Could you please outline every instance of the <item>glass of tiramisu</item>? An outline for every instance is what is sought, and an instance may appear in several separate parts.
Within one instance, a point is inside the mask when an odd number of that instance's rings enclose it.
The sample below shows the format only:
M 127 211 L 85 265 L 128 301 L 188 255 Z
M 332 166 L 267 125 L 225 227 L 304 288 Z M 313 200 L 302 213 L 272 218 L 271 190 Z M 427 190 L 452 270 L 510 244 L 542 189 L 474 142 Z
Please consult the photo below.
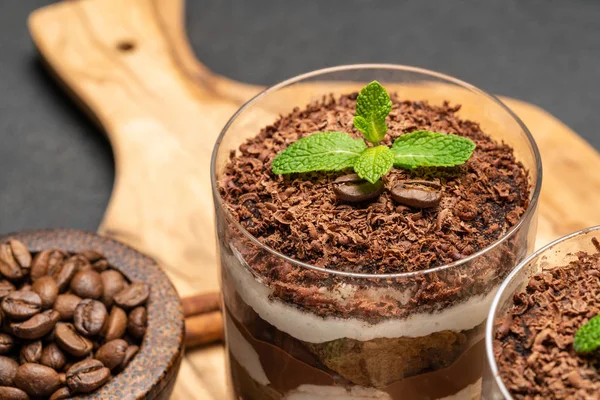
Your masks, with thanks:
M 484 400 L 551 399 L 559 400 L 574 399 L 599 399 L 600 392 L 600 225 L 565 236 L 537 251 L 525 260 L 512 272 L 498 291 L 490 311 L 486 329 L 486 353 L 488 361 L 484 375 L 483 396 Z
M 493 297 L 501 282 L 534 247 L 537 202 L 541 183 L 541 165 L 538 150 L 527 128 L 501 101 L 472 86 L 441 74 L 417 68 L 389 65 L 353 65 L 320 70 L 288 80 L 264 91 L 241 108 L 226 125 L 217 142 L 212 159 L 212 178 L 224 305 L 224 316 L 231 399 L 480 399 L 484 358 L 484 323 Z

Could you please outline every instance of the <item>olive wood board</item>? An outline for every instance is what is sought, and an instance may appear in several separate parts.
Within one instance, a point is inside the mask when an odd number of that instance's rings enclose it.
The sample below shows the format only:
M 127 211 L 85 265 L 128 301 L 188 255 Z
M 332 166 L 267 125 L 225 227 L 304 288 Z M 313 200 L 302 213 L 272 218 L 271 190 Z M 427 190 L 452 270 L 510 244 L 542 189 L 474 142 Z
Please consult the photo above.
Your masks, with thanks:
M 49 69 L 76 101 L 107 134 L 113 149 L 116 166 L 116 178 L 111 200 L 99 230 L 103 234 L 124 242 L 153 257 L 163 266 L 182 296 L 218 290 L 218 285 L 209 166 L 212 146 L 221 129 L 236 110 L 263 88 L 233 81 L 210 71 L 195 58 L 185 34 L 183 0 L 87 0 L 57 3 L 35 11 L 29 18 L 29 28 L 36 46 Z M 540 108 L 518 100 L 502 98 L 530 129 L 538 144 L 544 164 L 544 180 L 539 210 L 537 247 L 574 230 L 600 223 L 600 210 L 592 197 L 600 192 L 600 158 L 597 152 L 564 124 Z M 215 345 L 188 352 L 172 399 L 226 399 L 226 384 L 223 346 Z M 261 118 L 272 122 L 280 111 L 305 104 L 310 87 L 303 93 L 295 93 Z

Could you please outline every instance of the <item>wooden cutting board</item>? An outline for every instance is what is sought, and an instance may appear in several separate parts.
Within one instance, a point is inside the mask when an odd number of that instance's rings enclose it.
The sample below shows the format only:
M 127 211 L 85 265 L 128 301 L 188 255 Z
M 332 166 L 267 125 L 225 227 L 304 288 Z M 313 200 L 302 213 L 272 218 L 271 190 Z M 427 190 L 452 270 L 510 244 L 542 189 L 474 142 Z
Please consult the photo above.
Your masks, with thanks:
M 111 200 L 98 232 L 125 242 L 157 259 L 168 273 L 182 296 L 218 289 L 211 191 L 209 181 L 209 162 L 213 143 L 226 121 L 238 108 L 262 88 L 233 81 L 213 73 L 195 59 L 185 35 L 183 0 L 87 0 L 58 3 L 36 11 L 29 18 L 29 28 L 34 41 L 48 67 L 82 108 L 104 129 L 113 147 L 116 166 L 116 179 Z M 535 136 L 543 158 L 544 181 L 539 212 L 538 246 L 577 229 L 600 223 L 600 209 L 592 197 L 600 192 L 600 155 L 565 125 L 548 113 L 534 106 L 514 99 L 504 98 L 505 102 L 518 114 Z M 173 399 L 225 399 L 225 382 L 223 348 L 218 345 L 187 353 Z M 298 105 L 298 100 L 291 96 L 288 109 Z

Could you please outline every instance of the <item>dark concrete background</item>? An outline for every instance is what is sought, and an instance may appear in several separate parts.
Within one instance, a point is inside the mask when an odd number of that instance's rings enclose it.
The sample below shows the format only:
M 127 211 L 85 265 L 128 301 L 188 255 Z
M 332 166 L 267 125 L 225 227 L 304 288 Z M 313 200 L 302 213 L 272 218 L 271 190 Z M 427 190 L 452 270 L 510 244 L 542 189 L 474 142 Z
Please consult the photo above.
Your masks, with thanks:
M 252 83 L 269 84 L 305 71 L 331 65 L 361 62 L 384 62 L 416 65 L 454 75 L 491 92 L 523 99 L 545 108 L 600 149 L 600 102 L 600 2 L 596 0 L 475 0 L 464 1 L 384 0 L 361 1 L 339 0 L 271 1 L 263 0 L 188 0 L 187 20 L 190 39 L 199 59 L 215 71 L 235 79 Z M 46 227 L 70 227 L 94 230 L 98 225 L 110 195 L 114 173 L 110 148 L 102 136 L 58 89 L 40 66 L 26 28 L 26 18 L 31 11 L 50 2 L 42 0 L 0 0 L 0 232 Z

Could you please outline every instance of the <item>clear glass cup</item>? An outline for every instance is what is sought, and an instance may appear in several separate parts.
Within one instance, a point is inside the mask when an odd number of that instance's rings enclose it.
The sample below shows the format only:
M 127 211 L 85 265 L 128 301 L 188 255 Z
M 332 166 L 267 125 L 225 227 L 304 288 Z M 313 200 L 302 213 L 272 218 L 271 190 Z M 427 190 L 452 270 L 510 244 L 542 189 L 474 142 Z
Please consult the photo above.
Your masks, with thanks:
M 489 305 L 498 286 L 510 272 L 534 247 L 537 203 L 541 184 L 541 164 L 538 150 L 527 128 L 508 108 L 495 97 L 457 79 L 419 68 L 391 65 L 351 65 L 321 70 L 299 76 L 271 87 L 244 105 L 225 126 L 214 148 L 211 170 L 221 271 L 227 353 L 231 399 L 341 399 L 364 398 L 391 399 L 480 399 L 484 355 L 483 332 Z M 516 156 L 529 172 L 531 188 L 530 204 L 520 221 L 495 242 L 479 252 L 453 263 L 418 272 L 389 274 L 364 274 L 335 271 L 324 266 L 309 265 L 290 258 L 264 245 L 243 228 L 227 210 L 219 193 L 218 184 L 231 153 L 244 141 L 292 110 L 329 95 L 338 95 L 358 91 L 371 80 L 378 80 L 389 90 L 408 100 L 426 100 L 433 104 L 441 104 L 444 100 L 463 105 L 457 115 L 480 123 L 484 132 L 512 146 Z M 399 301 L 400 316 L 375 322 L 365 321 L 365 310 L 358 306 L 349 310 L 350 318 L 317 317 L 306 304 L 301 307 L 294 301 L 310 292 L 325 280 L 335 284 L 333 289 L 319 287 L 319 296 L 336 298 L 339 304 L 348 295 L 367 300 L 391 297 Z M 448 296 L 433 305 L 407 301 L 423 293 L 420 289 L 433 282 L 448 287 Z M 290 288 L 277 279 L 283 273 L 303 274 L 303 286 Z
M 597 249 L 592 243 L 592 238 L 600 236 L 600 226 L 595 226 L 571 234 L 555 241 L 538 250 L 515 268 L 498 290 L 491 306 L 486 327 L 486 356 L 487 362 L 483 382 L 483 400 L 509 400 L 513 399 L 501 379 L 494 355 L 493 343 L 500 319 L 504 317 L 509 309 L 513 304 L 513 295 L 525 289 L 532 276 L 544 271 L 563 266 L 577 260 L 577 252 L 597 253 Z

